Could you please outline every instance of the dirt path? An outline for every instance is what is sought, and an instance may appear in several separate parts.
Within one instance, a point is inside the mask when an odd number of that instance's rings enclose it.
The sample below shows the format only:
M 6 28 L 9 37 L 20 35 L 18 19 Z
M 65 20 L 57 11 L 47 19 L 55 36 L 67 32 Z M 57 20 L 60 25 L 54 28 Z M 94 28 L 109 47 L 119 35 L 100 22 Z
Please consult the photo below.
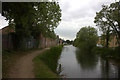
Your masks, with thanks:
M 33 68 L 33 61 L 32 63 L 33 58 L 37 56 L 39 54 L 48 49 L 50 48 L 46 48 L 46 49 L 36 51 L 26 55 L 17 60 L 15 65 L 11 68 L 10 69 L 9 73 L 8 74 L 8 78 L 35 78 L 33 70 L 34 66 Z

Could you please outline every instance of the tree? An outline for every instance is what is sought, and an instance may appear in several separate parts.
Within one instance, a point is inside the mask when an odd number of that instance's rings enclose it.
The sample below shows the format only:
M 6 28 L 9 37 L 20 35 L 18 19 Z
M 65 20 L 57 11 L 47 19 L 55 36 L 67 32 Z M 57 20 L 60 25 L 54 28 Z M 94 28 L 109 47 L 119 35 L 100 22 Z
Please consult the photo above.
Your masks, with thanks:
M 120 7 L 119 2 L 115 2 L 117 3 L 111 3 L 110 6 L 104 5 L 102 6 L 102 10 L 100 12 L 96 13 L 95 21 L 94 21 L 96 24 L 103 32 L 104 33 L 106 34 L 106 39 L 107 43 L 108 43 L 110 36 L 109 38 L 110 34 L 109 36 L 111 30 L 113 34 L 114 33 L 116 35 L 117 41 L 119 45 L 120 48 Z
M 106 35 L 104 34 L 102 34 L 100 38 L 100 43 L 102 46 L 106 46 L 107 48 L 108 44 L 107 46 L 108 42 L 106 40 Z
M 16 47 L 19 47 L 20 46 L 20 42 L 23 41 L 24 38 L 32 36 L 36 39 L 39 39 L 40 32 L 41 33 L 46 37 L 48 37 L 55 38 L 56 36 L 54 32 L 54 30 L 58 25 L 61 20 L 60 17 L 61 19 L 61 10 L 58 3 L 56 2 L 38 2 L 34 3 L 28 2 L 29 3 L 24 2 L 20 3 L 8 3 L 4 2 L 2 6 L 3 10 L 2 11 L 2 15 L 6 17 L 6 20 L 10 21 L 9 22 L 9 24 L 14 24 L 15 26 L 15 38 L 16 42 L 15 40 Z
M 70 41 L 71 40 L 66 40 L 67 44 L 72 44 L 74 42 L 72 40 Z
M 19 47 L 20 47 L 20 42 L 24 40 L 23 39 L 26 37 L 29 37 L 31 33 L 30 28 L 30 27 L 32 24 L 34 20 L 34 10 L 33 6 L 34 6 L 33 4 L 35 3 L 18 3 L 14 2 L 8 3 L 10 2 L 4 2 L 2 5 L 2 15 L 6 17 L 7 18 L 5 19 L 9 21 L 9 24 L 14 24 L 15 28 L 14 26 L 15 30 L 15 36 L 14 43 L 16 48 Z M 11 27 L 10 25 L 9 27 Z
M 59 4 L 56 2 L 42 2 L 38 3 L 35 3 L 36 14 L 34 15 L 36 16 L 34 25 L 37 27 L 33 27 L 37 33 L 35 34 L 34 33 L 33 31 L 34 36 L 35 35 L 38 35 L 41 33 L 46 37 L 51 37 L 49 36 L 56 37 L 52 34 L 54 33 L 54 30 L 58 25 L 61 20 L 60 17 L 61 19 L 61 10 Z M 51 33 L 52 35 L 50 35 Z
M 97 24 L 95 25 L 100 27 L 98 28 L 102 31 L 105 38 L 106 44 L 105 46 L 108 48 L 109 43 L 110 33 L 111 29 L 110 31 L 110 25 L 107 23 L 109 23 L 106 18 L 107 18 L 108 14 L 108 6 L 102 5 L 102 10 L 98 13 L 96 13 L 96 16 L 94 22 Z M 102 35 L 101 37 L 103 37 Z
M 77 33 L 76 38 L 74 41 L 74 45 L 77 47 L 82 48 L 80 49 L 85 49 L 90 51 L 93 47 L 95 47 L 98 39 L 97 30 L 95 28 L 88 26 L 89 27 L 85 27 L 81 28 L 79 32 Z

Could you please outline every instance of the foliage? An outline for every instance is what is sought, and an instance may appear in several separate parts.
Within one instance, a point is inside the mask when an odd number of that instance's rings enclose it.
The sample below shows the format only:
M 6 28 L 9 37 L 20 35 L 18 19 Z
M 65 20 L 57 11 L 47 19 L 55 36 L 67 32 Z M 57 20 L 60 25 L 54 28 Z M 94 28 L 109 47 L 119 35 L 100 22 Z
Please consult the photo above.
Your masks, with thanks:
M 102 10 L 101 11 L 96 13 L 96 16 L 94 22 L 95 22 L 98 27 L 99 25 L 99 27 L 103 32 L 106 36 L 107 45 L 108 47 L 108 43 L 110 36 L 111 35 L 109 35 L 112 30 L 112 34 L 113 33 L 116 35 L 118 44 L 120 45 L 120 41 L 119 43 L 120 39 L 120 7 L 119 2 L 115 2 L 117 3 L 111 3 L 110 6 L 104 5 L 102 6 Z
M 71 40 L 66 40 L 67 44 L 72 44 L 74 42 L 72 40 L 70 41 Z
M 109 7 L 104 5 L 102 7 L 103 9 L 98 13 L 96 13 L 95 21 L 93 21 L 97 24 L 95 25 L 100 27 L 98 28 L 104 33 L 102 34 L 103 36 L 101 36 L 103 40 L 103 38 L 104 36 L 104 40 L 106 40 L 106 42 L 105 46 L 108 47 L 109 43 L 110 31 L 111 31 L 110 28 L 109 24 L 107 24 L 106 16 L 107 17 L 108 16 L 107 12 L 108 14 L 107 8 Z
M 33 60 L 34 64 L 34 70 L 35 78 L 56 78 L 55 80 L 59 80 L 57 78 L 58 78 L 57 74 L 54 73 L 48 66 L 44 64 L 45 63 L 41 61 L 38 55 L 37 58 L 36 56 Z
M 100 55 L 101 57 L 106 59 L 107 58 L 113 58 L 117 60 L 118 59 L 120 59 L 120 56 L 118 48 L 119 49 L 117 46 L 115 49 L 102 47 L 95 47 L 92 49 L 92 53 Z
M 15 31 L 15 40 L 17 40 L 13 42 L 16 42 L 17 46 L 20 45 L 20 40 L 21 42 L 24 38 L 32 36 L 37 39 L 39 38 L 40 33 L 41 33 L 46 37 L 55 38 L 56 36 L 54 32 L 54 30 L 58 25 L 61 20 L 60 18 L 61 16 L 61 10 L 58 3 L 56 2 L 39 2 L 33 3 L 29 2 L 25 3 L 27 2 L 18 3 L 20 2 L 15 2 L 7 3 L 9 2 L 4 2 L 2 5 L 2 15 L 7 18 L 5 19 L 8 20 L 10 25 L 14 25 Z
M 88 26 L 90 27 L 85 27 L 81 28 L 79 32 L 77 33 L 76 38 L 74 41 L 74 45 L 80 48 L 85 48 L 83 49 L 89 50 L 96 46 L 97 41 L 98 39 L 97 30 L 95 28 Z
M 106 43 L 106 35 L 104 34 L 102 34 L 100 40 L 100 44 L 103 46 L 107 46 Z
M 25 37 L 29 35 L 30 35 L 29 25 L 30 26 L 31 26 L 31 22 L 32 23 L 34 19 L 32 19 L 34 15 L 33 16 L 34 11 L 33 7 L 33 3 L 18 3 L 14 2 L 16 3 L 10 3 L 6 2 L 2 4 L 2 12 L 3 10 L 2 15 L 6 17 L 6 20 L 9 20 L 9 24 L 15 24 L 15 31 L 18 36 L 19 34 L 19 37 L 24 35 Z
M 58 3 L 54 2 L 42 2 L 38 3 L 35 3 L 35 6 L 34 6 L 36 10 L 35 19 L 35 21 L 33 25 L 35 25 L 31 28 L 34 29 L 36 32 L 36 34 L 35 33 L 33 30 L 33 35 L 40 35 L 38 34 L 42 33 L 45 37 L 55 38 L 56 34 L 55 36 L 54 30 L 58 25 L 61 20 L 60 18 L 61 16 L 61 10 Z
M 60 56 L 62 50 L 62 46 L 56 46 L 58 47 L 53 47 L 49 50 L 45 52 L 38 56 L 37 57 L 45 63 L 53 72 L 57 73 L 56 69 L 57 71 L 58 60 Z

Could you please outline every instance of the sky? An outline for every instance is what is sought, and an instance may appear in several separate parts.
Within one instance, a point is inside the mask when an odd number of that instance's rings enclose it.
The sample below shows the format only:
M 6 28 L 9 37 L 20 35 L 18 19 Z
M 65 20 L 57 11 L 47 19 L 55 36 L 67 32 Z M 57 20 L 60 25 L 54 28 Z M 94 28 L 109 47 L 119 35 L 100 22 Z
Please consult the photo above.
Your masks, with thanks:
M 96 16 L 96 12 L 98 12 L 102 9 L 101 5 L 104 4 L 108 5 L 113 2 L 115 2 L 115 0 L 63 0 L 59 0 L 59 2 L 62 12 L 62 20 L 58 27 L 55 30 L 56 34 L 58 34 L 61 38 L 67 40 L 65 39 L 74 40 L 76 36 L 76 34 L 80 29 L 81 27 L 90 26 L 94 27 L 98 30 L 98 28 L 99 27 L 95 26 L 94 21 L 94 17 Z M 101 33 L 99 30 L 98 35 L 102 34 Z M 119 0 L 116 0 L 117 1 Z
M 62 0 L 58 0 L 59 2 L 60 7 L 62 11 L 60 12 L 62 12 L 62 16 L 61 19 L 62 19 L 59 25 L 55 30 L 55 32 L 58 36 L 59 34 L 59 37 L 65 40 L 69 39 L 70 40 L 74 40 L 76 36 L 76 34 L 80 29 L 81 28 L 86 26 L 90 26 L 94 27 L 98 30 L 98 28 L 99 27 L 95 26 L 94 21 L 94 17 L 96 16 L 96 12 L 98 12 L 102 9 L 101 5 L 103 4 L 107 4 L 108 5 L 113 2 L 115 2 L 115 0 Z M 8 23 L 3 16 L 0 15 L 0 29 L 8 25 Z M 98 35 L 102 34 L 100 33 L 102 32 L 98 32 Z M 117 1 L 119 0 L 116 0 Z

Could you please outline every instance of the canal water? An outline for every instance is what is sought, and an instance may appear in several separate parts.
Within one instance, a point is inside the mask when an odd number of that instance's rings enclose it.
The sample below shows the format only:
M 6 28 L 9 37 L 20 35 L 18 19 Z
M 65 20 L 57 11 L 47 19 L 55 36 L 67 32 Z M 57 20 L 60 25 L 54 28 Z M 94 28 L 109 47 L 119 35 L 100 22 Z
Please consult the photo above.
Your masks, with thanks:
M 60 75 L 61 75 L 67 78 L 118 78 L 120 74 L 120 70 L 119 68 L 108 61 L 106 60 L 104 60 L 98 56 L 95 55 L 84 50 L 83 51 L 71 45 L 65 45 L 63 48 L 58 64 L 59 62 L 61 70 Z

